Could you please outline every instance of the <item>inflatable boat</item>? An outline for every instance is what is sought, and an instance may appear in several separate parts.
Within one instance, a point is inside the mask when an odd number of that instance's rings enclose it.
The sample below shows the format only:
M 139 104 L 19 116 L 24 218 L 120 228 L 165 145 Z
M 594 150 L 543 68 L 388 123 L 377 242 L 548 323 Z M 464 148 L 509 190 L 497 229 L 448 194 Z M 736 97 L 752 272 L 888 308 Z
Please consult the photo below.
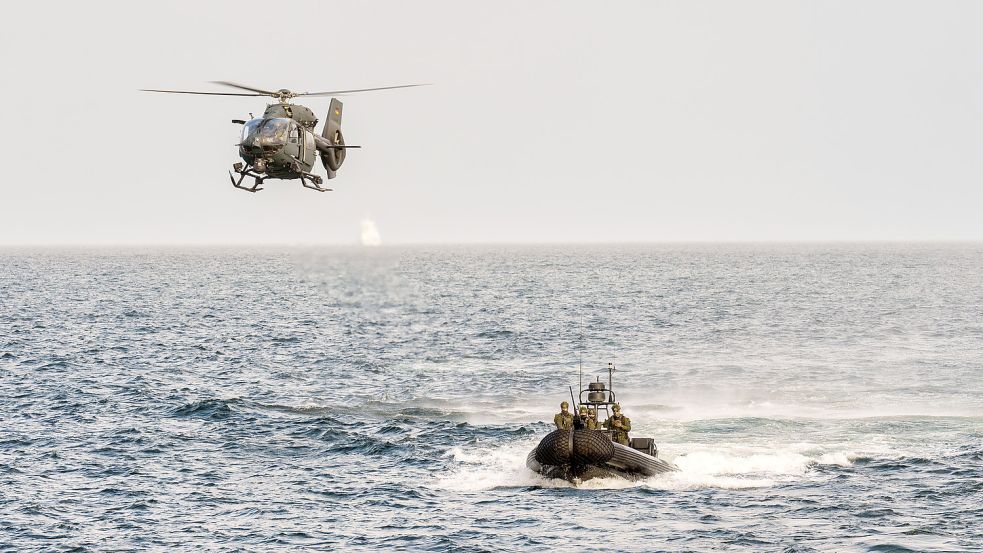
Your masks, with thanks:
M 526 462 L 528 468 L 549 478 L 559 478 L 573 482 L 606 477 L 620 477 L 630 479 L 637 479 L 678 470 L 672 463 L 659 458 L 654 442 L 651 438 L 633 438 L 628 446 L 613 442 L 609 434 L 604 430 L 569 429 L 553 431 L 541 440 L 539 444 L 529 452 Z
M 614 477 L 637 479 L 679 470 L 674 464 L 659 458 L 657 446 L 653 438 L 630 438 L 626 446 L 613 440 L 613 433 L 609 430 L 589 429 L 578 417 L 574 417 L 574 428 L 555 430 L 547 435 L 527 455 L 526 464 L 528 468 L 549 478 L 561 478 L 575 483 L 593 478 Z M 599 379 L 580 391 L 580 402 L 574 398 L 571 389 L 571 399 L 581 406 L 587 406 L 592 414 L 592 426 L 598 427 L 598 416 L 601 412 L 610 415 L 609 407 L 617 405 L 615 392 L 611 388 L 614 366 L 609 362 L 608 367 L 609 382 L 607 387 Z

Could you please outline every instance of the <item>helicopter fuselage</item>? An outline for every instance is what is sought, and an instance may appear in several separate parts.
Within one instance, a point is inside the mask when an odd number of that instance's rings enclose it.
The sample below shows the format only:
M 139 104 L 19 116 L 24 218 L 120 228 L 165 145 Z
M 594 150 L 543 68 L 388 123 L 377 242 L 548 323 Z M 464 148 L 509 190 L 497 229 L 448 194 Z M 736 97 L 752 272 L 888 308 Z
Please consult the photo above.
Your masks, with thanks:
M 254 118 L 248 121 L 234 120 L 243 125 L 239 145 L 239 155 L 245 163 L 235 163 L 232 169 L 241 176 L 238 181 L 229 173 L 234 186 L 252 192 L 260 190 L 259 185 L 266 179 L 300 179 L 305 187 L 321 191 L 330 190 L 321 187 L 322 178 L 312 173 L 316 158 L 320 155 L 329 179 L 334 178 L 345 157 L 345 148 L 359 146 L 346 146 L 340 129 L 342 103 L 333 98 L 327 121 L 321 137 L 315 134 L 314 129 L 318 121 L 311 110 L 304 106 L 283 102 L 268 105 L 262 117 Z M 253 187 L 241 187 L 242 179 L 247 176 L 255 177 L 256 183 Z
M 310 173 L 314 166 L 317 149 L 315 135 L 311 130 L 290 118 L 280 117 L 266 118 L 265 113 L 263 118 L 254 118 L 244 124 L 239 145 L 239 153 L 243 160 L 258 173 L 265 173 L 269 178 L 288 179 L 295 179 Z

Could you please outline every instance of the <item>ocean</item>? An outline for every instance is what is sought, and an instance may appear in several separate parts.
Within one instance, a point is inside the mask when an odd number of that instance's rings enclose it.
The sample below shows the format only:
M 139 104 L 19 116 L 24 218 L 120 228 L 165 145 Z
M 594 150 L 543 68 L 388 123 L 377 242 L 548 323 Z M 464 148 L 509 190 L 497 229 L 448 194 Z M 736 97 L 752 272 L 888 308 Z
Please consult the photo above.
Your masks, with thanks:
M 715 244 L 221 248 L 6 248 L 0 252 L 0 551 L 782 551 L 983 551 L 983 244 Z M 547 480 L 524 467 L 525 454 L 551 429 L 553 415 L 580 379 L 607 378 L 606 363 L 615 362 L 614 385 L 636 436 L 651 436 L 681 471 L 634 481 L 601 478 L 580 485 Z

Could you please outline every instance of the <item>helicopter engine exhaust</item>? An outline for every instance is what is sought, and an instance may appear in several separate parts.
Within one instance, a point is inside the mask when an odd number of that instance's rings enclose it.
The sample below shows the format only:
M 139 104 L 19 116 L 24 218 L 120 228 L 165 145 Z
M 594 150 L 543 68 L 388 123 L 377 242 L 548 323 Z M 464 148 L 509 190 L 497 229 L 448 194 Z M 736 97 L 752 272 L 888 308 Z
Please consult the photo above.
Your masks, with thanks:
M 329 108 L 328 116 L 322 131 L 322 137 L 331 145 L 335 145 L 344 146 L 344 139 L 341 131 L 342 111 L 343 103 L 335 98 L 332 98 Z M 328 179 L 334 178 L 338 170 L 344 161 L 346 156 L 346 149 L 342 148 L 324 148 L 318 147 L 322 164 L 326 171 Z

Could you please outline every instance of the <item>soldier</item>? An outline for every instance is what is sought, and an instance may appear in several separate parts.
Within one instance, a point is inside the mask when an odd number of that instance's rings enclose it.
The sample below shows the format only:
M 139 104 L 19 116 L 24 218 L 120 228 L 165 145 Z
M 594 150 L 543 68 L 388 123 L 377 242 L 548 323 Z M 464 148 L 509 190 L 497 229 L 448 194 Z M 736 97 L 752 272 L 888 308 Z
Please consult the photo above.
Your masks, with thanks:
M 573 428 L 573 414 L 569 412 L 569 406 L 568 402 L 564 401 L 560 404 L 562 410 L 554 416 L 554 422 L 557 428 L 563 430 Z
M 621 415 L 621 409 L 619 404 L 614 404 L 612 408 L 614 413 L 613 416 L 609 417 L 603 424 L 604 428 L 612 431 L 612 440 L 623 445 L 629 445 L 628 433 L 631 428 L 630 418 Z
M 593 430 L 597 428 L 597 424 L 595 419 L 590 416 L 587 406 L 581 405 L 579 409 L 578 426 L 585 429 Z

